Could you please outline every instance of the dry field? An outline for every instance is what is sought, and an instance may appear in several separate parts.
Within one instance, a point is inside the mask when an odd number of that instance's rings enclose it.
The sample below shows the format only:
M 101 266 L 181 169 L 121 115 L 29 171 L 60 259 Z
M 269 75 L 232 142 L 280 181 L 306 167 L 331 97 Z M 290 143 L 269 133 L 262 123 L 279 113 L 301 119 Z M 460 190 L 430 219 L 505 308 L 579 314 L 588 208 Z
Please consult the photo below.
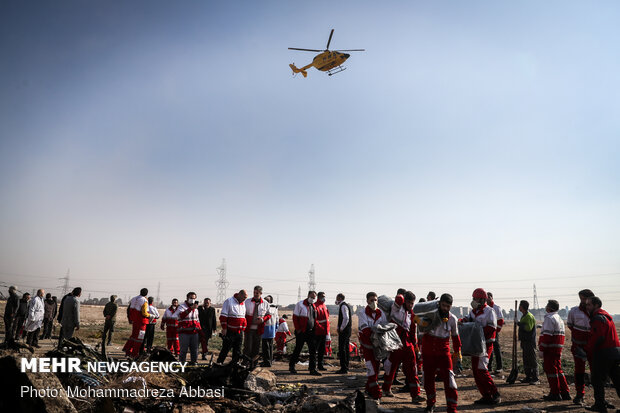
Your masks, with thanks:
M 548 387 L 541 368 L 541 385 L 533 386 L 518 383 L 511 386 L 505 383 L 505 376 L 509 372 L 511 364 L 510 358 L 512 343 L 512 323 L 508 323 L 501 331 L 500 338 L 504 360 L 505 375 L 500 375 L 494 379 L 503 399 L 503 403 L 493 409 L 475 406 L 472 402 L 480 397 L 469 369 L 465 370 L 463 375 L 456 378 L 459 389 L 459 411 L 487 411 L 518 412 L 525 407 L 541 409 L 545 411 L 565 412 L 563 411 L 579 412 L 586 411 L 583 407 L 573 405 L 570 401 L 550 403 L 542 401 L 542 396 L 548 393 Z M 321 378 L 308 375 L 304 365 L 297 366 L 298 375 L 289 375 L 287 362 L 275 362 L 272 370 L 278 377 L 279 383 L 306 384 L 326 399 L 339 399 L 358 389 L 362 389 L 365 382 L 365 369 L 362 362 L 353 361 L 350 374 L 346 376 L 333 374 L 339 367 L 337 358 L 327 359 L 327 370 Z M 86 342 L 96 346 L 100 340 L 103 325 L 102 306 L 81 306 L 82 328 L 75 334 Z M 121 349 L 130 332 L 129 325 L 124 314 L 125 309 L 121 307 L 117 321 L 117 326 L 112 347 L 108 349 L 111 356 L 123 357 Z M 407 393 L 398 393 L 394 387 L 396 397 L 391 399 L 385 398 L 381 403 L 381 409 L 397 412 L 423 411 L 423 406 L 413 406 Z M 567 347 L 563 353 L 563 365 L 573 393 L 573 368 L 572 357 Z M 437 412 L 445 411 L 445 401 L 442 383 L 437 383 Z M 612 388 L 607 388 L 608 400 L 620 408 L 620 401 Z M 56 340 L 43 340 L 37 353 L 43 353 L 51 348 Z M 155 341 L 156 345 L 164 345 L 166 335 L 157 327 Z M 332 348 L 337 350 L 337 336 L 334 330 L 336 317 L 332 316 Z M 210 347 L 216 354 L 221 344 L 219 337 L 214 337 L 210 343 Z M 592 388 L 586 388 L 586 400 L 589 405 L 593 403 Z M 467 368 L 470 364 L 466 357 L 463 364 Z M 570 343 L 570 332 L 567 331 L 566 341 Z M 292 322 L 289 318 L 289 326 L 292 330 Z M 354 317 L 354 327 L 358 324 Z M 356 327 L 353 336 L 357 334 Z

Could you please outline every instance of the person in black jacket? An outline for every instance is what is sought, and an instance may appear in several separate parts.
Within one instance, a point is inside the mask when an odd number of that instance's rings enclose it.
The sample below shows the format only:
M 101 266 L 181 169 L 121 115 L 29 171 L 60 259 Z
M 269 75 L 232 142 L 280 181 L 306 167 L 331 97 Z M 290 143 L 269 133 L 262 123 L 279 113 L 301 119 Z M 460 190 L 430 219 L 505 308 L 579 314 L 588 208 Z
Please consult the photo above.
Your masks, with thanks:
M 346 304 L 344 294 L 339 293 L 336 298 L 336 303 L 339 307 L 337 328 L 338 334 L 338 356 L 340 360 L 340 369 L 335 373 L 340 374 L 344 374 L 348 373 L 350 356 L 349 349 L 350 340 L 352 328 L 352 313 L 350 305 Z
M 12 340 L 14 336 L 13 331 L 13 326 L 19 305 L 19 298 L 16 292 L 16 286 L 9 286 L 9 297 L 6 304 L 5 309 L 4 315 L 5 333 L 5 341 Z
M 19 301 L 19 305 L 16 314 L 15 322 L 13 328 L 14 336 L 15 340 L 19 340 L 21 337 L 25 337 L 26 333 L 23 329 L 24 324 L 28 316 L 28 304 L 30 300 L 30 293 L 24 293 L 22 297 Z
M 202 359 L 205 360 L 208 352 L 208 341 L 216 330 L 217 324 L 215 308 L 211 307 L 211 298 L 205 298 L 202 305 L 198 307 L 199 320 L 201 327 L 200 335 Z

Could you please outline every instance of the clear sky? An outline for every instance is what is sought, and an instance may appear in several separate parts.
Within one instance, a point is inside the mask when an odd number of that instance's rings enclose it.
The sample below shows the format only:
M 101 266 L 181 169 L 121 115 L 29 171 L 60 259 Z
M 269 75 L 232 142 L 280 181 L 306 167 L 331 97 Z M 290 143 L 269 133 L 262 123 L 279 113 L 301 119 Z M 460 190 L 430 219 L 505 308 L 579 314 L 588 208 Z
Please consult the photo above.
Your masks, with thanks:
M 309 266 L 315 264 L 317 288 L 327 292 L 329 301 L 341 290 L 357 305 L 368 290 L 391 295 L 402 285 L 422 297 L 429 290 L 454 293 L 456 305 L 467 305 L 474 287 L 492 290 L 501 306 L 512 307 L 514 299 L 531 299 L 535 282 L 541 304 L 556 297 L 562 307 L 576 304 L 576 291 L 589 287 L 599 295 L 608 311 L 620 313 L 620 177 L 620 3 L 615 1 L 333 2 L 162 2 L 39 2 L 3 1 L 0 12 L 0 287 L 15 283 L 24 290 L 40 287 L 57 292 L 69 267 L 72 286 L 81 285 L 93 298 L 115 293 L 124 299 L 146 285 L 154 294 L 161 281 L 161 299 L 182 298 L 189 289 L 215 298 L 216 267 L 226 258 L 231 292 L 260 283 L 283 304 L 295 302 L 299 285 L 305 294 Z M 315 54 L 291 51 L 287 47 L 322 49 L 333 27 L 332 49 L 366 48 L 366 52 L 352 53 L 344 72 L 331 77 L 310 68 L 307 78 L 293 77 L 288 64 L 306 65 Z

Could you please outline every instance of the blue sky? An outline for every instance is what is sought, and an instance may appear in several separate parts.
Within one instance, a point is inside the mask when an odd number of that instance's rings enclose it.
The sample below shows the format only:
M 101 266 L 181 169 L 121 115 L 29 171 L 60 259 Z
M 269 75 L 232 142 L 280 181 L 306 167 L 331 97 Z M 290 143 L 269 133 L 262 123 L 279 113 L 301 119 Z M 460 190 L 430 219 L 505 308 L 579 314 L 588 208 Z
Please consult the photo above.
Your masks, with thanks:
M 0 184 L 3 196 L 0 211 L 0 279 L 30 288 L 41 286 L 54 290 L 69 267 L 73 283 L 89 287 L 94 297 L 116 292 L 123 298 L 147 284 L 153 291 L 160 281 L 164 300 L 196 289 L 200 296 L 215 296 L 215 268 L 226 257 L 232 290 L 260 283 L 284 303 L 293 302 L 311 264 L 315 264 L 318 287 L 332 296 L 343 290 L 356 302 L 370 289 L 390 294 L 401 284 L 420 296 L 430 289 L 454 293 L 458 305 L 467 305 L 471 289 L 486 286 L 507 307 L 514 298 L 530 298 L 532 284 L 537 281 L 539 299 L 558 298 L 562 306 L 574 304 L 577 290 L 590 286 L 610 309 L 620 313 L 620 184 L 620 105 L 618 4 L 614 2 L 525 2 L 500 4 L 481 2 L 317 2 L 302 4 L 278 2 L 221 2 L 45 3 L 3 2 L 0 8 Z M 287 47 L 323 48 L 333 27 L 332 48 L 366 48 L 346 61 L 347 71 L 331 77 L 310 68 L 308 78 L 293 77 L 287 64 L 307 65 L 315 54 L 290 51 Z

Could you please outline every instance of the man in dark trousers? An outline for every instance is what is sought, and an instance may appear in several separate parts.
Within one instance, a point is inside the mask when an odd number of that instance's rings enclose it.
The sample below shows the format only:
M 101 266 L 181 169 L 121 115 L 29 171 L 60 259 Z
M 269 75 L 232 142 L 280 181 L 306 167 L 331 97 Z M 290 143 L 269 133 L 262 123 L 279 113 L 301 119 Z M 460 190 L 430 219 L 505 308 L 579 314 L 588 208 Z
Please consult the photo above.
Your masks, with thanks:
M 316 344 L 314 332 L 315 330 L 315 323 L 317 315 L 315 303 L 318 294 L 314 291 L 309 291 L 306 299 L 298 302 L 295 307 L 293 314 L 293 321 L 294 325 L 296 342 L 294 350 L 289 361 L 289 372 L 293 374 L 297 374 L 295 367 L 305 343 L 307 343 L 309 352 L 309 371 L 311 375 L 319 376 L 323 375 L 316 369 Z
M 111 343 L 115 325 L 116 321 L 116 316 L 118 308 L 118 304 L 115 302 L 117 297 L 116 295 L 110 295 L 110 301 L 104 306 L 103 314 L 105 318 L 104 325 L 104 329 L 102 335 L 102 348 L 104 344 L 110 345 Z M 107 344 L 106 341 L 106 336 L 107 338 Z
M 519 339 L 523 354 L 524 371 L 527 376 L 521 380 L 521 383 L 528 383 L 534 385 L 539 384 L 538 375 L 538 368 L 536 350 L 536 322 L 535 318 L 531 312 L 529 312 L 529 302 L 525 300 L 521 300 L 519 306 L 519 311 L 523 314 L 518 323 L 518 339 Z
M 24 293 L 22 297 L 19 301 L 19 305 L 17 310 L 13 328 L 14 332 L 14 336 L 15 340 L 19 340 L 21 338 L 25 336 L 25 332 L 23 328 L 26 320 L 28 316 L 28 304 L 30 300 L 30 293 Z
M 211 307 L 211 298 L 205 298 L 202 305 L 198 307 L 198 314 L 201 327 L 200 335 L 202 360 L 205 360 L 208 352 L 208 343 L 213 334 L 216 330 L 217 324 L 215 308 Z
M 14 321 L 19 307 L 19 297 L 16 292 L 17 290 L 15 286 L 9 286 L 9 297 L 6 304 L 5 309 L 4 315 L 5 333 L 5 342 L 13 339 L 14 335 L 12 330 Z
M 64 306 L 65 302 L 68 297 L 72 296 L 72 292 L 70 292 L 64 296 L 63 297 L 60 302 L 60 304 L 58 310 L 57 320 L 60 324 L 61 323 L 64 311 Z M 64 337 L 63 336 L 63 330 L 61 326 L 59 333 L 59 339 L 58 346 L 60 347 L 62 343 Z
M 43 326 L 42 330 L 41 339 L 50 339 L 54 320 L 57 314 L 57 303 L 54 297 L 52 297 L 51 293 L 47 293 L 44 302 L 44 315 Z
M 351 307 L 346 303 L 344 294 L 339 293 L 336 298 L 336 304 L 339 308 L 338 313 L 337 332 L 338 330 L 338 355 L 340 362 L 340 369 L 335 373 L 340 374 L 347 374 L 349 369 L 349 364 L 350 356 L 349 347 L 352 328 L 352 314 Z
M 587 355 L 591 369 L 591 383 L 593 388 L 595 403 L 587 410 L 599 412 L 606 412 L 614 407 L 605 401 L 605 384 L 608 376 L 611 380 L 619 397 L 620 397 L 620 342 L 617 334 L 616 327 L 611 317 L 606 311 L 602 309 L 602 301 L 597 297 L 589 297 L 586 303 L 586 310 L 591 314 L 590 323 L 590 337 L 587 346 Z

